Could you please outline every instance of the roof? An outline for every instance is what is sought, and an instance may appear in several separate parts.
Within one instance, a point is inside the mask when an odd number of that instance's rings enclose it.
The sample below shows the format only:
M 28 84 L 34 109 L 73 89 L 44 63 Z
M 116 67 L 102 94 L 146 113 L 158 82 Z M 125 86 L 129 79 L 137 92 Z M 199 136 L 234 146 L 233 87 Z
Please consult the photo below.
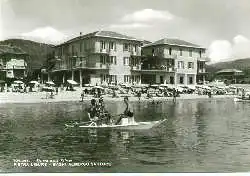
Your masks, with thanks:
M 26 54 L 23 50 L 17 47 L 8 45 L 0 45 L 0 55 L 7 54 Z
M 235 69 L 223 69 L 217 72 L 218 73 L 243 73 L 243 71 Z
M 164 45 L 179 46 L 187 47 L 192 48 L 201 48 L 206 49 L 198 45 L 182 40 L 173 38 L 165 38 L 160 40 L 159 40 L 150 44 L 143 46 L 146 47 L 160 45 Z
M 133 37 L 122 34 L 116 32 L 110 31 L 97 31 L 83 35 L 79 35 L 79 36 L 67 41 L 64 43 L 60 44 L 60 45 L 73 42 L 74 41 L 80 40 L 80 39 L 84 38 L 99 37 L 112 38 L 125 40 L 138 41 L 142 42 L 142 40 L 137 39 Z

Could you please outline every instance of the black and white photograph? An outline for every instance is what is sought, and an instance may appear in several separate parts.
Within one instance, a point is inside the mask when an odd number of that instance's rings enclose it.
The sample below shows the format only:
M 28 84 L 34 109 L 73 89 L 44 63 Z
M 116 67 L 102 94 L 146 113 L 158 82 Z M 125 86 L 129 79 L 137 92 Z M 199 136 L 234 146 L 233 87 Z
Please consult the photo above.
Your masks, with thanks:
M 250 171 L 250 0 L 94 0 L 0 0 L 0 169 L 0 173 L 233 173 Z

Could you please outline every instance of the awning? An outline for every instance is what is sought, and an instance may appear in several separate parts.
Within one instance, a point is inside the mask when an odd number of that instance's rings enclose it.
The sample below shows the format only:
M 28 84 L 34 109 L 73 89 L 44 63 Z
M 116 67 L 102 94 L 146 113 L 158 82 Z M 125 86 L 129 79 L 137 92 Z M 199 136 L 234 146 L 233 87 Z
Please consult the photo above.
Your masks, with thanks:
M 77 81 L 71 80 L 67 80 L 68 83 L 74 85 L 78 85 L 80 83 L 75 82 Z
M 0 84 L 5 83 L 5 81 L 4 80 L 0 80 Z
M 100 86 L 96 86 L 93 88 L 100 89 L 104 89 L 104 88 Z

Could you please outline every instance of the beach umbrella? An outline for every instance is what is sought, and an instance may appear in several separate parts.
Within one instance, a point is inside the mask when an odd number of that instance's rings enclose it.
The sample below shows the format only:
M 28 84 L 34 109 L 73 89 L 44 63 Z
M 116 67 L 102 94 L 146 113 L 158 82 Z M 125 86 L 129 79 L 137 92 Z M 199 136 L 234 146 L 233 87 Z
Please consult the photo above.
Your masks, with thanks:
M 78 85 L 78 83 L 76 81 L 72 80 L 67 80 L 68 83 L 72 85 Z
M 103 87 L 99 86 L 94 86 L 94 88 L 99 89 L 105 89 Z
M 55 83 L 51 81 L 47 81 L 49 82 L 46 82 L 46 84 L 51 85 L 55 85 Z
M 37 81 L 31 81 L 28 83 L 33 84 L 39 84 L 39 82 Z
M 24 84 L 22 81 L 18 80 L 14 81 L 15 84 Z

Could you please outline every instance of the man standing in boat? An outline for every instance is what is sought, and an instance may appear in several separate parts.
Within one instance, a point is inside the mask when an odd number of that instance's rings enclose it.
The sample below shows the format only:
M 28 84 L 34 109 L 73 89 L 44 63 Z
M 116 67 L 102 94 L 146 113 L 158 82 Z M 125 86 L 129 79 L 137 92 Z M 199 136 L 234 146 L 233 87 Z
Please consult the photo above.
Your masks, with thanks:
M 116 125 L 120 123 L 125 124 L 123 123 L 132 124 L 134 123 L 134 113 L 132 112 L 132 108 L 130 107 L 128 97 L 126 97 L 128 96 L 124 97 L 124 102 L 126 107 L 123 114 L 121 115 L 120 116 L 116 123 Z
M 103 97 L 100 97 L 99 99 L 98 108 L 98 112 L 101 123 L 110 124 L 111 122 L 111 117 L 110 113 L 106 110 L 105 105 L 103 99 Z
M 98 118 L 99 120 L 98 115 L 98 111 L 96 103 L 96 101 L 97 100 L 93 99 L 91 100 L 91 104 L 88 110 L 88 116 L 91 122 L 90 126 L 97 126 Z

